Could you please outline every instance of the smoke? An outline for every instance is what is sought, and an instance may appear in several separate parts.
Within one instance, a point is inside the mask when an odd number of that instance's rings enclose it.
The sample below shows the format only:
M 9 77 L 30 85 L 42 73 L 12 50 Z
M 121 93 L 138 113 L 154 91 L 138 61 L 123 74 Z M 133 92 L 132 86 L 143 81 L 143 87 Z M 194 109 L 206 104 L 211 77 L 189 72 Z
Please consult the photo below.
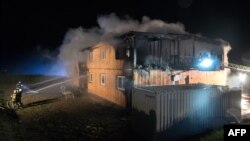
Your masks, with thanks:
M 239 79 L 239 74 L 230 74 L 228 75 L 227 84 L 229 88 L 240 88 L 241 87 L 241 83 Z
M 81 52 L 82 49 L 89 47 L 101 42 L 105 42 L 112 43 L 115 35 L 119 35 L 125 33 L 129 31 L 150 32 L 167 33 L 186 33 L 185 29 L 183 24 L 179 23 L 170 23 L 157 19 L 150 19 L 149 17 L 145 16 L 142 17 L 141 21 L 135 20 L 127 16 L 123 18 L 119 18 L 116 14 L 112 13 L 113 14 L 98 17 L 97 20 L 98 26 L 93 28 L 87 29 L 81 27 L 74 29 L 69 29 L 64 38 L 64 40 L 60 48 L 60 52 L 59 57 L 60 61 L 62 61 L 67 71 L 69 76 L 71 76 L 76 73 L 75 71 L 75 67 L 79 61 L 84 61 L 85 57 Z
M 141 21 L 136 20 L 132 19 L 129 17 L 128 16 L 123 19 L 122 19 L 118 17 L 113 13 L 112 14 L 104 16 L 99 17 L 97 20 L 98 23 L 101 30 L 105 34 L 109 33 L 120 34 L 130 31 L 150 32 L 167 33 L 185 33 L 185 29 L 183 24 L 179 23 L 168 23 L 164 21 L 156 19 L 150 19 L 149 17 L 145 16 L 143 16 Z
M 81 27 L 80 27 L 76 29 L 70 29 L 66 34 L 62 45 L 60 49 L 59 60 L 62 61 L 66 70 L 68 75 L 71 76 L 75 73 L 75 69 L 74 69 L 78 62 L 79 61 L 84 61 L 84 57 L 86 57 L 81 54 L 81 49 L 92 46 L 99 42 L 102 34 L 101 34 L 99 29 L 95 28 L 89 29 L 84 29 Z

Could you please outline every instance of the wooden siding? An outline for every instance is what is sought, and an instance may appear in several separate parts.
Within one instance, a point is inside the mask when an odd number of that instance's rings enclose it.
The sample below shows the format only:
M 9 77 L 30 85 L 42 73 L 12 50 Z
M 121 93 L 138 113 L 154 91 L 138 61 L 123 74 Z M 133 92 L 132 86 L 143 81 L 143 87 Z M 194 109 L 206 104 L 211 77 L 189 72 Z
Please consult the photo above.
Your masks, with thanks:
M 201 83 L 217 85 L 226 85 L 227 77 L 227 72 L 226 70 L 214 71 L 203 71 L 192 70 L 188 71 L 184 71 L 186 72 L 179 71 L 181 72 L 176 71 L 175 73 L 179 73 L 175 76 L 179 75 L 178 84 L 186 84 L 187 82 L 185 79 L 189 79 L 188 80 L 188 84 L 192 84 Z M 173 82 L 175 81 L 171 80 L 171 76 L 173 77 L 175 75 L 172 75 L 168 72 L 159 70 L 151 70 L 147 72 L 148 71 L 142 70 L 135 70 L 134 73 L 134 84 L 138 86 L 143 86 L 172 85 L 175 83 Z
M 118 90 L 116 84 L 116 80 L 118 75 L 123 75 L 123 70 L 122 70 L 124 63 L 124 61 L 118 60 L 115 59 L 115 51 L 113 47 L 109 45 L 105 44 L 98 44 L 95 49 L 92 50 L 93 56 L 93 57 L 92 61 L 87 61 L 88 74 L 89 73 L 93 74 L 92 78 L 92 82 L 88 82 L 87 87 L 89 93 L 96 95 L 123 107 L 125 107 L 125 98 L 124 91 Z M 105 84 L 103 87 L 101 84 L 101 74 L 105 74 Z M 106 56 L 105 54 L 106 58 L 105 59 L 101 59 L 101 51 L 105 50 Z
M 113 46 L 107 44 L 101 43 L 103 44 L 99 44 L 95 46 L 97 47 L 92 50 L 93 56 L 93 57 L 92 61 L 87 60 L 87 68 L 90 69 L 122 69 L 124 64 L 124 61 L 120 60 L 116 60 L 115 57 L 115 50 Z M 101 50 L 105 50 L 106 54 L 106 59 L 101 59 Z
M 107 100 L 119 105 L 123 107 L 125 107 L 125 97 L 123 91 L 117 89 L 116 84 L 116 78 L 118 75 L 122 75 L 122 71 L 121 70 L 117 70 L 99 69 L 89 69 L 89 72 L 92 73 L 92 82 L 89 82 L 88 85 L 88 92 L 95 95 L 99 96 Z M 105 76 L 105 85 L 101 85 L 101 74 L 104 74 Z

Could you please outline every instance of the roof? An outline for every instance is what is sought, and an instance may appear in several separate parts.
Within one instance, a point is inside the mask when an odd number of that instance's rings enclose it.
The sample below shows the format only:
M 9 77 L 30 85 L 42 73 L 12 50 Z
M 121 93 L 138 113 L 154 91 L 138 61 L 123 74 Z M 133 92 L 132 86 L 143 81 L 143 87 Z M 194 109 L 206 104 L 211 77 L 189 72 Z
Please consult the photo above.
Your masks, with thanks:
M 192 34 L 188 33 L 184 34 L 172 33 L 161 33 L 143 32 L 132 31 L 125 33 L 117 37 L 118 38 L 124 38 L 135 37 L 137 39 L 146 39 L 144 38 L 151 39 L 161 39 L 178 40 L 183 40 L 192 39 L 196 40 L 213 44 L 220 45 L 229 45 L 229 43 L 225 41 L 217 40 L 210 39 L 205 37 L 199 36 Z M 83 49 L 81 51 L 91 50 L 95 48 L 97 48 L 99 47 L 94 45 Z
M 89 51 L 94 49 L 99 47 L 97 46 L 94 45 L 94 46 L 87 47 L 83 49 L 81 49 L 82 53 L 84 51 L 90 50 Z
M 179 40 L 183 40 L 192 39 L 201 41 L 211 43 L 211 44 L 228 45 L 229 43 L 225 41 L 220 40 L 216 40 L 208 38 L 201 36 L 196 35 L 188 33 L 184 34 L 178 33 L 161 33 L 143 32 L 131 31 L 121 35 L 120 37 L 124 38 L 129 37 L 134 37 L 138 39 L 148 38 L 155 39 L 160 39 Z

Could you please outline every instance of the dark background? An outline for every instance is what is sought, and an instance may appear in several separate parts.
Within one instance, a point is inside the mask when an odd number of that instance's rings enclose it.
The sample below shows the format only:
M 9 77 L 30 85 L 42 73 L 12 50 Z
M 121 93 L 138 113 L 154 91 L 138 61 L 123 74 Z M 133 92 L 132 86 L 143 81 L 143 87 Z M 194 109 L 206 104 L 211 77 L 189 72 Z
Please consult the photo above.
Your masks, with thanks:
M 28 68 L 33 68 L 40 69 L 50 64 L 41 54 L 52 51 L 51 55 L 55 57 L 62 42 L 65 34 L 69 28 L 76 28 L 80 26 L 87 28 L 97 26 L 96 20 L 98 16 L 115 12 L 120 17 L 127 15 L 137 20 L 141 20 L 141 17 L 145 15 L 153 19 L 160 19 L 169 22 L 180 22 L 184 24 L 187 31 L 194 34 L 199 33 L 210 38 L 220 38 L 229 42 L 233 49 L 229 55 L 230 62 L 242 64 L 242 56 L 249 56 L 245 53 L 250 52 L 250 24 L 249 20 L 250 14 L 250 8 L 248 1 L 234 0 L 169 0 L 159 1 L 153 0 L 149 1 L 121 0 L 83 0 L 78 2 L 74 1 L 23 1 L 1 0 L 1 56 L 0 67 L 1 71 L 14 72 L 21 72 Z

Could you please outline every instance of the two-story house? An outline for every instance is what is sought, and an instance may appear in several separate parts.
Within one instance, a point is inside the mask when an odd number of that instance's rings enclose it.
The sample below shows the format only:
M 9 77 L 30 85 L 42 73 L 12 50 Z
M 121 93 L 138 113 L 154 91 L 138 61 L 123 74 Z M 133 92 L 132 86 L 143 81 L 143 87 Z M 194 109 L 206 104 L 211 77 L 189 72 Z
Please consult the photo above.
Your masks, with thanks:
M 209 39 L 190 34 L 173 34 L 169 33 L 163 34 L 157 33 L 135 32 L 129 32 L 116 38 L 121 42 L 117 45 L 113 45 L 106 43 L 100 43 L 82 50 L 83 55 L 88 56 L 85 62 L 79 62 L 79 74 L 88 76 L 80 79 L 80 87 L 90 93 L 101 97 L 107 100 L 117 104 L 123 107 L 130 107 L 132 91 L 132 87 L 142 86 L 163 85 L 172 85 L 187 84 L 202 83 L 220 85 L 226 85 L 227 71 L 222 67 L 227 61 L 227 51 L 230 47 L 228 43 Z

